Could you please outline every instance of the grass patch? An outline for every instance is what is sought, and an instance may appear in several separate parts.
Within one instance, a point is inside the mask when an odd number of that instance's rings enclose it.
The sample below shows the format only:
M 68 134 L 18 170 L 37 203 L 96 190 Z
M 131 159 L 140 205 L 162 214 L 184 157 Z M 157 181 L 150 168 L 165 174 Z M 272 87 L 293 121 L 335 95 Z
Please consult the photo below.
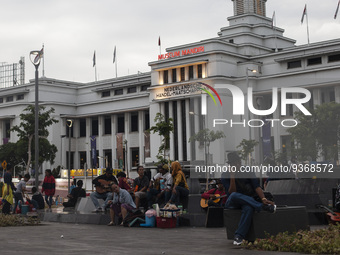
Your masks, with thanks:
M 313 254 L 340 254 L 340 224 L 338 223 L 335 225 L 329 225 L 329 227 L 325 229 L 321 229 L 312 231 L 299 231 L 293 234 L 288 234 L 288 232 L 281 233 L 275 236 L 269 236 L 264 239 L 257 239 L 252 243 L 247 243 L 247 242 L 243 244 L 246 248 L 255 250 L 272 251 L 291 252 L 295 252 Z
M 38 217 L 30 217 L 18 215 L 8 215 L 0 214 L 0 227 L 17 226 L 30 226 L 37 225 L 41 222 L 40 221 Z

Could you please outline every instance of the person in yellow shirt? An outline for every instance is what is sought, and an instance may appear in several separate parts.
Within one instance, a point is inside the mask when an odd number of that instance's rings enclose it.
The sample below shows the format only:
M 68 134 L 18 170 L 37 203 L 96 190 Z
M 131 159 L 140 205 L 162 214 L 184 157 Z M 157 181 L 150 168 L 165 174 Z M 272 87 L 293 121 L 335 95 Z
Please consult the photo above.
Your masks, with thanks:
M 172 162 L 171 167 L 173 180 L 174 186 L 173 184 L 171 199 L 170 197 L 169 203 L 175 203 L 176 205 L 180 204 L 180 199 L 186 197 L 188 197 L 189 193 L 189 188 L 186 179 L 179 162 L 175 161 L 176 162 Z

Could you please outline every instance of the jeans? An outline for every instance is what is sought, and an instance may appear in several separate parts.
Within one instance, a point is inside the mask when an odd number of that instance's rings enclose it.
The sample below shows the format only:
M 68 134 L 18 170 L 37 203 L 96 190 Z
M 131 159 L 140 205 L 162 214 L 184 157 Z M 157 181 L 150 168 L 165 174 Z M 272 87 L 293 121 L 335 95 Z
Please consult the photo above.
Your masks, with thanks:
M 189 195 L 189 190 L 183 187 L 177 186 L 176 187 L 176 194 L 172 193 L 171 196 L 170 200 L 176 204 L 176 207 L 179 203 L 180 205 L 180 197 L 185 197 Z
M 45 195 L 45 200 L 47 204 L 49 207 L 50 209 L 52 205 L 52 200 L 53 196 L 52 195 L 48 196 L 50 195 Z
M 248 232 L 251 225 L 252 217 L 255 210 L 259 212 L 262 208 L 262 203 L 256 201 L 251 197 L 240 193 L 234 192 L 228 197 L 227 203 L 226 201 L 225 208 L 228 209 L 241 209 L 242 211 L 240 220 L 236 231 L 235 234 L 236 235 L 240 236 L 241 238 L 245 238 Z
M 156 189 L 152 189 L 154 188 L 150 189 L 147 193 L 147 199 L 149 208 L 151 208 L 153 203 L 153 198 L 158 195 L 161 191 Z M 164 197 L 164 203 L 167 203 L 169 200 L 171 196 L 171 190 L 167 190 L 166 192 L 165 190 L 161 197 L 165 196 Z
M 14 193 L 15 204 L 14 204 L 12 212 L 14 213 L 12 214 L 14 214 L 18 205 L 18 203 L 20 200 L 22 204 L 24 203 L 22 193 Z
M 108 201 L 111 200 L 112 200 L 112 194 L 111 192 L 107 193 L 103 193 L 101 194 L 96 192 L 92 192 L 90 195 L 90 197 L 96 209 L 100 208 L 100 207 L 98 199 L 103 199 L 105 201 L 103 205 L 102 206 L 104 210 L 106 206 Z

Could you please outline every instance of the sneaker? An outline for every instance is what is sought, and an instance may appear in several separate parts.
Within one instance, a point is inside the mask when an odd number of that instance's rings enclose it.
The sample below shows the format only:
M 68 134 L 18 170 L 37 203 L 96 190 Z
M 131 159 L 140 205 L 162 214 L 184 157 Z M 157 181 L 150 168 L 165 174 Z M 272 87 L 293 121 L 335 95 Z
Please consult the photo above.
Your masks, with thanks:
M 271 213 L 275 213 L 276 212 L 276 208 L 277 206 L 276 205 L 272 205 L 268 204 L 269 205 L 263 205 L 263 210 L 266 211 L 270 212 Z
M 112 221 L 107 225 L 110 226 L 114 226 L 116 224 Z
M 101 207 L 97 208 L 92 212 L 98 213 L 103 211 Z
M 235 236 L 234 239 L 233 244 L 238 246 L 242 244 L 243 240 L 243 238 L 239 236 Z

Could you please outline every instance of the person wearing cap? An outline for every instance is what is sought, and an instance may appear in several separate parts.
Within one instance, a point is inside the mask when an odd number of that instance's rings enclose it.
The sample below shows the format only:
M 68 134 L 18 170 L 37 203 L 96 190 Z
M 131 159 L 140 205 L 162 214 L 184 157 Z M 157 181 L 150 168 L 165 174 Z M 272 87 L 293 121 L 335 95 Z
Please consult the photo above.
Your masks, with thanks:
M 216 201 L 216 195 L 221 196 L 222 196 L 226 195 L 223 184 L 222 183 L 220 179 L 216 180 L 216 188 L 214 188 L 206 192 L 201 195 L 201 198 L 208 200 L 208 207 L 211 206 L 224 206 L 226 202 L 227 198 L 225 197 L 222 199 L 217 203 L 214 202 L 215 199 Z
M 90 197 L 95 207 L 95 212 L 100 212 L 106 209 L 107 203 L 108 201 L 112 199 L 112 192 L 110 192 L 112 183 L 113 184 L 117 184 L 117 180 L 116 179 L 114 175 L 113 177 L 113 172 L 112 168 L 107 168 L 105 174 L 99 176 L 92 181 L 93 185 L 95 186 L 96 190 L 90 194 Z M 102 199 L 105 201 L 104 204 L 100 205 L 98 199 Z
M 164 201 L 165 205 L 169 200 L 171 195 L 171 189 L 173 181 L 173 179 L 170 173 L 169 172 L 169 168 L 167 164 L 163 164 L 158 166 L 158 170 L 159 172 L 151 179 L 148 191 L 147 190 L 147 195 L 148 207 L 151 208 L 154 200 L 154 198 L 156 198 L 156 202 L 159 202 L 164 196 Z
M 239 224 L 234 236 L 234 245 L 241 245 L 250 228 L 254 211 L 259 211 L 264 210 L 274 214 L 276 210 L 276 206 L 273 202 L 266 199 L 258 180 L 254 173 L 244 173 L 240 172 L 241 168 L 241 159 L 235 151 L 228 154 L 228 163 L 233 171 L 230 171 L 222 175 L 222 182 L 225 188 L 226 193 L 228 196 L 225 206 L 226 209 L 241 209 L 242 212 Z M 259 201 L 255 200 L 256 196 Z

